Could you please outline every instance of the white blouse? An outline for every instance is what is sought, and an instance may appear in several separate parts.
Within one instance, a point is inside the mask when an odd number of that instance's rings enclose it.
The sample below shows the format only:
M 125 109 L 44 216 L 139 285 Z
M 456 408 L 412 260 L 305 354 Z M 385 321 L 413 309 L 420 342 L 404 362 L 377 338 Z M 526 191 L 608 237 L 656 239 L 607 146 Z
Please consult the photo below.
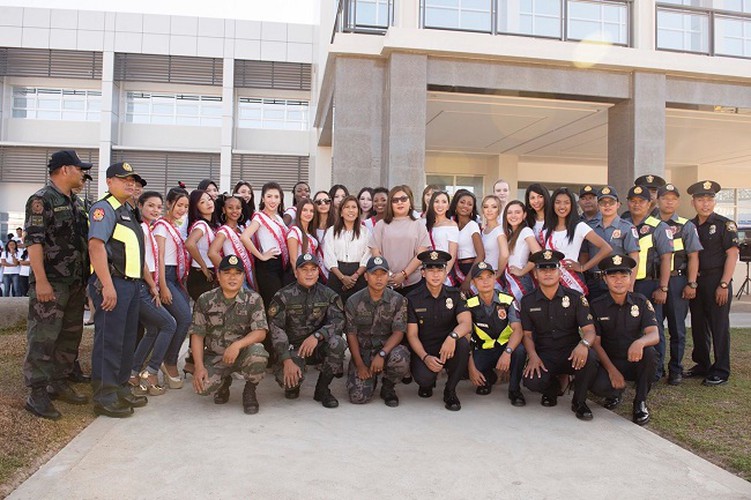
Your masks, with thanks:
M 361 227 L 359 238 L 353 239 L 354 235 L 354 231 L 347 231 L 343 229 L 338 236 L 334 236 L 334 228 L 332 227 L 325 231 L 323 247 L 324 261 L 326 268 L 338 267 L 338 262 L 358 262 L 361 266 L 365 267 L 371 256 L 371 252 L 368 245 L 370 237 L 370 233 L 365 227 Z
M 463 228 L 459 230 L 458 249 L 457 259 L 460 260 L 477 257 L 472 237 L 475 233 L 480 234 L 481 232 L 478 224 L 474 221 L 469 221 Z
M 556 250 L 562 252 L 566 259 L 577 261 L 579 257 L 580 250 L 583 242 L 587 235 L 592 229 L 587 223 L 579 221 L 576 226 L 573 240 L 569 243 L 566 230 L 552 232 L 552 238 L 548 238 L 548 233 L 545 234 L 544 244 L 544 248 Z
M 166 228 L 165 228 L 160 224 L 153 229 L 153 235 L 162 237 L 165 241 L 164 246 L 164 266 L 177 266 L 177 248 L 173 239 Z M 179 228 L 175 228 L 179 231 Z
M 449 243 L 458 243 L 459 239 L 459 230 L 457 225 L 443 225 L 441 226 L 434 226 L 430 232 L 431 242 L 434 250 L 439 250 L 449 252 Z
M 530 237 L 534 237 L 534 233 L 532 229 L 528 227 L 524 227 L 519 234 L 513 249 L 509 248 L 510 253 L 508 261 L 508 267 L 514 266 L 521 269 L 525 267 L 529 261 L 530 249 L 527 239 Z
M 498 271 L 498 267 L 500 252 L 500 248 L 498 242 L 498 238 L 500 234 L 503 234 L 503 226 L 497 226 L 489 233 L 482 232 L 481 234 L 483 245 L 485 252 L 485 262 L 489 263 L 493 268 L 494 270 Z

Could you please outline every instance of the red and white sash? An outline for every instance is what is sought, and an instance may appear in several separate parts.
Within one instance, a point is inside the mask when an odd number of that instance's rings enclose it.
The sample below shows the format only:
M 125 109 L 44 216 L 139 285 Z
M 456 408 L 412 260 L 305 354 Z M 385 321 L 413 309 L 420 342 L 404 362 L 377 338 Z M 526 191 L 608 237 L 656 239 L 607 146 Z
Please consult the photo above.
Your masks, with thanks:
M 457 283 L 457 280 L 453 273 L 449 270 L 447 274 L 446 280 L 444 282 L 445 285 L 452 286 L 457 286 L 461 283 Z M 433 237 L 433 228 L 428 232 L 431 244 L 431 250 L 439 250 L 437 247 Z M 461 273 L 461 271 L 458 272 Z
M 524 287 L 520 278 L 511 273 L 509 267 L 507 266 L 504 271 L 504 276 L 508 289 L 516 299 L 520 303 L 522 297 L 527 293 L 531 291 Z
M 154 261 L 154 265 L 155 269 L 152 273 L 152 277 L 158 289 L 159 286 L 159 273 L 158 252 L 158 248 L 150 226 L 147 222 L 141 222 L 142 229 L 146 238 L 151 247 Z
M 192 233 L 193 230 L 198 227 L 203 233 L 207 241 L 207 251 L 213 241 L 215 237 L 215 232 L 212 230 L 207 221 L 203 220 L 197 220 L 191 225 L 189 229 L 188 234 Z
M 241 259 L 245 267 L 246 277 L 249 287 L 256 290 L 252 272 L 252 256 L 243 245 L 236 231 L 232 228 L 226 225 L 222 225 L 217 231 L 217 234 L 222 233 L 229 242 L 233 250 L 235 256 Z M 224 252 L 222 251 L 222 255 L 224 256 Z
M 560 266 L 561 277 L 560 280 L 561 284 L 567 287 L 580 292 L 584 295 L 588 295 L 588 288 L 583 280 L 577 272 L 569 270 L 562 266 Z M 552 250 L 557 251 L 552 240 L 553 230 L 550 230 L 545 238 L 545 243 L 542 247 Z
M 177 279 L 180 284 L 188 276 L 190 256 L 185 246 L 181 236 L 177 229 L 169 222 L 165 218 L 160 218 L 155 222 L 154 227 L 161 226 L 165 227 L 176 248 L 177 268 Z
M 286 268 L 289 262 L 289 254 L 286 242 L 286 236 L 287 230 L 286 226 L 278 221 L 271 218 L 260 210 L 253 215 L 253 219 L 257 219 L 259 223 L 269 231 L 276 242 L 281 253 L 283 268 Z M 262 249 L 258 248 L 262 253 L 267 249 Z

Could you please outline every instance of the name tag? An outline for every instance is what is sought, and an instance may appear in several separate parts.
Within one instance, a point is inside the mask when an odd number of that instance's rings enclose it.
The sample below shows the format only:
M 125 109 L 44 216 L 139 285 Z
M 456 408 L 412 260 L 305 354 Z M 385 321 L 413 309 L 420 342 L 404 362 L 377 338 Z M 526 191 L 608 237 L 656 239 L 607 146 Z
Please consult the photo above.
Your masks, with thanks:
M 70 207 L 68 206 L 58 206 L 53 209 L 54 212 L 70 211 Z
M 127 221 L 131 221 L 131 218 L 130 217 L 125 215 L 121 215 L 121 219 Z
M 542 311 L 541 307 L 537 307 L 535 308 L 530 308 L 529 311 L 532 312 L 540 312 Z
M 601 321 L 606 321 L 610 320 L 610 317 L 608 316 L 604 316 L 606 317 L 599 317 L 598 319 Z
M 417 308 L 416 307 L 415 312 L 427 312 L 427 308 Z
M 484 323 L 478 323 L 480 322 L 476 323 L 477 325 L 478 326 L 482 328 L 489 328 L 489 325 Z

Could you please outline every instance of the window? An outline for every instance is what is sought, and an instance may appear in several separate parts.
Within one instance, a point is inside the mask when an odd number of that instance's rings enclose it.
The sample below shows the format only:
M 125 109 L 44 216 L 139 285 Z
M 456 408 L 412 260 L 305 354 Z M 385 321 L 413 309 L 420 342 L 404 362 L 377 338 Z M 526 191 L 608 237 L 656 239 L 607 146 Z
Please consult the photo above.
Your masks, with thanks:
M 126 98 L 126 122 L 131 123 L 171 125 L 198 126 L 221 127 L 222 101 L 221 96 L 207 96 L 183 94 L 172 94 L 136 92 L 128 92 Z
M 535 36 L 561 38 L 561 5 L 560 1 L 542 0 L 499 0 L 498 17 L 498 32 L 504 33 L 530 35 Z
M 13 87 L 12 118 L 47 120 L 86 121 L 99 121 L 101 105 L 101 91 L 83 90 L 18 87 Z
M 716 16 L 715 21 L 715 54 L 722 55 L 746 57 L 751 56 L 751 19 L 745 19 L 720 16 Z
M 729 188 L 720 190 L 715 199 L 716 201 L 715 211 L 737 222 L 738 225 L 747 226 L 751 226 L 751 189 L 743 188 L 737 189 Z
M 435 184 L 440 186 L 453 196 L 456 191 L 460 189 L 466 189 L 475 194 L 478 199 L 478 205 L 484 195 L 483 186 L 483 177 L 477 176 L 449 175 L 441 174 L 426 174 L 426 184 Z
M 609 42 L 621 45 L 628 45 L 628 10 L 627 5 L 622 3 L 595 1 L 568 0 L 567 31 L 567 39 Z
M 708 39 L 709 23 L 709 13 L 695 13 L 664 9 L 657 9 L 657 48 L 702 53 L 709 53 Z
M 423 26 L 429 28 L 440 28 L 464 30 L 470 31 L 491 32 L 491 0 L 424 0 L 423 13 Z
M 347 20 L 348 28 L 365 27 L 369 27 L 388 28 L 390 23 L 390 0 L 347 0 Z
M 237 124 L 238 128 L 255 128 L 285 130 L 306 130 L 308 126 L 308 109 L 309 105 L 307 101 L 279 99 L 240 97 L 238 101 Z

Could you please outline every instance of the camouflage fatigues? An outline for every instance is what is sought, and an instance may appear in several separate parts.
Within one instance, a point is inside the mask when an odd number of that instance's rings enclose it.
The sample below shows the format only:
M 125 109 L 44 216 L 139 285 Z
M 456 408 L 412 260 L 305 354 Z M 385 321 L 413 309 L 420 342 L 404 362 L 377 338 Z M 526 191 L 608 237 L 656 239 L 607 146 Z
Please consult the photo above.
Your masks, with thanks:
M 367 288 L 353 294 L 347 302 L 345 309 L 347 340 L 358 342 L 362 359 L 366 366 L 370 365 L 393 332 L 400 331 L 406 334 L 407 322 L 407 298 L 387 287 L 381 299 L 374 303 Z M 356 404 L 368 403 L 372 398 L 377 384 L 377 375 L 363 381 L 357 377 L 357 369 L 353 360 L 350 360 L 348 371 L 347 385 L 350 401 Z M 383 374 L 384 378 L 395 384 L 409 373 L 410 353 L 406 346 L 398 345 L 386 356 Z
M 253 330 L 269 330 L 260 295 L 251 290 L 241 289 L 235 299 L 226 299 L 221 289 L 216 288 L 201 295 L 194 307 L 190 334 L 204 337 L 204 364 L 209 374 L 209 381 L 201 395 L 211 394 L 219 388 L 224 378 L 238 371 L 249 383 L 258 384 L 264 375 L 268 357 L 268 353 L 260 342 L 241 349 L 233 366 L 227 365 L 221 360 L 225 351 L 233 342 L 243 338 Z
M 82 334 L 85 297 L 85 285 L 89 270 L 87 243 L 87 216 L 77 197 L 66 196 L 51 182 L 29 198 L 26 205 L 24 243 L 27 247 L 38 244 L 43 246 L 43 262 L 47 278 L 55 293 L 56 301 L 42 302 L 37 301 L 36 280 L 32 272 L 30 278 L 28 327 L 27 335 L 28 343 L 23 369 L 25 382 L 28 387 L 44 386 L 53 381 L 65 379 L 73 368 Z
M 291 358 L 304 374 L 306 364 L 323 364 L 322 371 L 339 377 L 343 372 L 343 363 L 346 346 L 341 335 L 344 329 L 344 316 L 341 298 L 334 291 L 319 283 L 307 290 L 296 282 L 281 288 L 274 296 L 268 309 L 269 322 L 272 344 L 278 359 L 274 369 L 276 380 L 284 389 L 283 362 Z M 312 355 L 304 359 L 297 355 L 297 350 L 304 340 L 316 332 L 320 332 L 322 338 Z

